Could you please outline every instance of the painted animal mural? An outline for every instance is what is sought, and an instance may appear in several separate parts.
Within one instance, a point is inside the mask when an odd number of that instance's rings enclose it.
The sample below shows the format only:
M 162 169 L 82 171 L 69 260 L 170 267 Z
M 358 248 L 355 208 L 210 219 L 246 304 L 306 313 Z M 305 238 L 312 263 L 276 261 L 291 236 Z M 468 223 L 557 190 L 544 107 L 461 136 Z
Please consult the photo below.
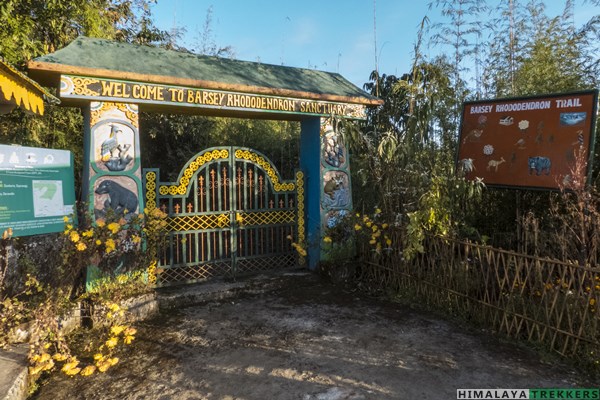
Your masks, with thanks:
M 137 210 L 138 204 L 137 196 L 133 192 L 114 181 L 110 180 L 103 180 L 98 186 L 95 191 L 96 194 L 103 195 L 105 194 L 109 196 L 105 201 L 101 210 L 96 209 L 96 219 L 105 216 L 108 211 L 111 210 L 116 214 L 125 214 L 125 217 L 131 216 Z
M 550 158 L 545 157 L 538 156 L 534 157 L 528 157 L 529 174 L 531 175 L 534 170 L 535 170 L 537 176 L 544 172 L 545 172 L 546 176 L 550 174 L 551 162 Z
M 350 199 L 350 195 L 348 185 L 348 179 L 346 174 L 342 172 L 334 172 L 336 173 L 329 172 L 323 187 L 324 195 L 322 200 L 324 208 L 340 208 L 348 206 Z

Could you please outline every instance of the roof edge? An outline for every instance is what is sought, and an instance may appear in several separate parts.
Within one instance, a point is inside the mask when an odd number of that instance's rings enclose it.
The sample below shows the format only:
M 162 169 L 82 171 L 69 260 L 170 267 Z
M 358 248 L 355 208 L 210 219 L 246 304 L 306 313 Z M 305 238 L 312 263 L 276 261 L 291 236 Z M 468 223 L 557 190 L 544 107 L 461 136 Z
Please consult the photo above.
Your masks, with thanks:
M 289 89 L 271 88 L 249 85 L 230 84 L 221 82 L 209 81 L 192 79 L 150 74 L 142 74 L 134 72 L 127 72 L 85 67 L 31 60 L 28 63 L 28 69 L 30 70 L 97 77 L 119 79 L 161 84 L 185 86 L 216 90 L 233 91 L 256 94 L 274 95 L 327 101 L 341 102 L 355 104 L 376 106 L 385 103 L 380 99 L 370 99 L 362 97 L 356 97 L 326 94 L 320 94 L 302 91 L 298 91 Z
M 59 104 L 60 100 L 54 96 L 47 90 L 41 86 L 38 82 L 35 81 L 0 58 L 0 68 L 19 77 L 23 82 L 27 86 L 35 92 L 37 92 L 39 96 L 45 99 L 48 103 L 53 104 Z

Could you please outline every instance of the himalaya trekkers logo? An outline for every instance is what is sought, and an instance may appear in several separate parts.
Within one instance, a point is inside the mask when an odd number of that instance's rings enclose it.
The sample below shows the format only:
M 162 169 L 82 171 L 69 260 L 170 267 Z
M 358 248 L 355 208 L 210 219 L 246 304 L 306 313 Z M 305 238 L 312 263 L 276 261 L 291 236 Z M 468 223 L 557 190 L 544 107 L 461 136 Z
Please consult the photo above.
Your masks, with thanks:
M 592 389 L 457 389 L 457 400 L 472 400 L 489 399 L 493 400 L 504 399 L 541 399 L 548 400 L 553 399 L 580 399 L 584 400 L 600 399 L 600 388 Z

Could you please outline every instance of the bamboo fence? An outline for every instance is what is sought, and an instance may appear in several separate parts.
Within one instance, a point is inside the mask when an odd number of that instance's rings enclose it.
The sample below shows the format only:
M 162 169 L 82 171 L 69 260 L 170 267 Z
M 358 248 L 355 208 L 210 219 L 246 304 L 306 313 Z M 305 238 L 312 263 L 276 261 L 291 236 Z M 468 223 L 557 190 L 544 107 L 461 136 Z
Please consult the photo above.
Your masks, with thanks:
M 539 344 L 564 356 L 572 357 L 599 358 L 594 353 L 600 351 L 600 268 L 526 255 L 463 241 L 434 237 L 427 237 L 424 244 L 424 252 L 410 261 L 403 258 L 401 247 L 390 249 L 379 254 L 366 248 L 360 252 L 363 262 L 359 272 L 359 279 L 395 293 L 408 295 L 430 306 L 477 323 L 493 331 L 503 333 L 511 337 Z M 402 243 L 399 232 L 394 243 Z

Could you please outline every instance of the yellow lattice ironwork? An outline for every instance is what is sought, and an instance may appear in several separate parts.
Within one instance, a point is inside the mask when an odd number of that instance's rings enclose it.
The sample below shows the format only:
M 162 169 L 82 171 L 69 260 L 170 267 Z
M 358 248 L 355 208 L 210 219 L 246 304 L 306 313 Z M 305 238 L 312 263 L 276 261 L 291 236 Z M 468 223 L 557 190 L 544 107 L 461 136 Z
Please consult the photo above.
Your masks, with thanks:
M 302 171 L 297 171 L 296 174 L 297 198 L 297 225 L 298 243 L 305 243 L 305 230 L 304 211 L 305 207 L 304 202 L 304 175 Z M 299 265 L 304 265 L 306 261 L 305 257 L 300 256 L 298 261 Z
M 167 231 L 190 231 L 211 229 L 222 228 L 226 228 L 230 226 L 230 219 L 229 214 L 213 214 L 209 215 L 196 215 L 173 217 L 167 219 Z
M 157 281 L 157 261 L 155 260 L 150 263 L 147 269 L 148 278 L 148 282 L 153 285 L 155 285 Z
M 146 209 L 153 210 L 156 206 L 156 173 L 151 171 L 146 173 Z
M 265 225 L 278 224 L 293 223 L 295 219 L 295 212 L 291 210 L 279 210 L 277 211 L 244 212 L 238 213 L 237 212 L 236 219 L 241 226 L 257 225 Z
M 214 160 L 227 159 L 229 158 L 229 149 L 217 149 L 208 151 L 200 155 L 193 161 L 189 165 L 184 171 L 179 181 L 176 185 L 161 185 L 159 188 L 159 194 L 164 196 L 168 195 L 175 196 L 181 196 L 185 195 L 191 178 L 198 169 L 206 163 Z
M 270 179 L 276 192 L 289 192 L 295 190 L 295 185 L 293 182 L 281 183 L 280 184 L 279 179 L 275 168 L 269 161 L 259 154 L 249 150 L 243 150 L 239 149 L 235 151 L 235 158 L 237 159 L 248 160 L 260 166 L 266 172 Z

